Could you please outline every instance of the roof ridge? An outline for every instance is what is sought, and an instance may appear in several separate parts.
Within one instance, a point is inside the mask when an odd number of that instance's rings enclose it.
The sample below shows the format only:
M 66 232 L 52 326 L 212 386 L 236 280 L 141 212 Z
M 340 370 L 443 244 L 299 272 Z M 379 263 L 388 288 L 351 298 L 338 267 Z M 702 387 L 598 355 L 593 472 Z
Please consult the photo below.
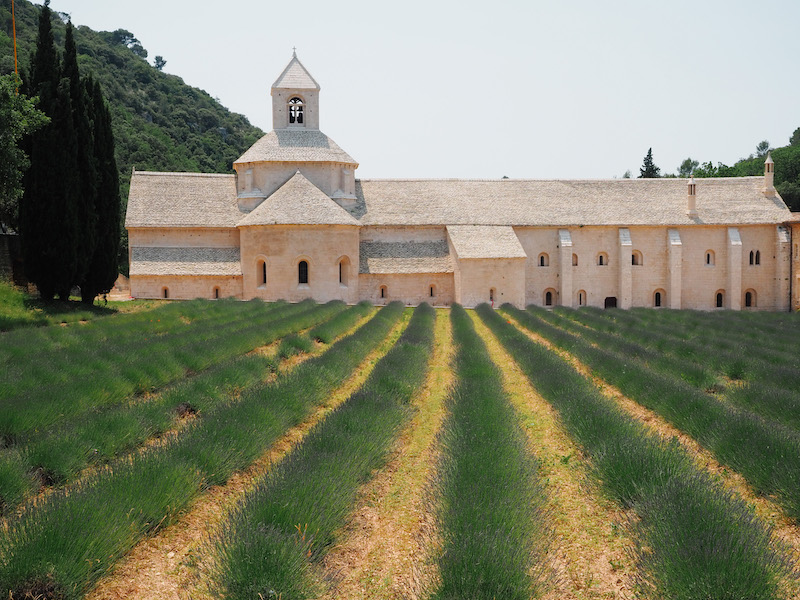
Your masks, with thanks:
M 411 177 L 409 178 L 356 178 L 357 181 L 372 182 L 491 182 L 531 182 L 574 183 L 639 182 L 653 182 L 657 181 L 674 182 L 687 182 L 689 178 L 666 177 L 654 178 L 617 178 L 573 179 L 529 178 L 419 178 Z M 763 179 L 763 174 L 754 176 L 722 177 L 695 178 L 695 183 L 706 181 L 735 181 L 759 179 Z
M 189 177 L 233 177 L 234 173 L 208 173 L 186 172 L 171 172 L 149 171 L 134 171 L 134 174 L 138 176 L 160 176 Z

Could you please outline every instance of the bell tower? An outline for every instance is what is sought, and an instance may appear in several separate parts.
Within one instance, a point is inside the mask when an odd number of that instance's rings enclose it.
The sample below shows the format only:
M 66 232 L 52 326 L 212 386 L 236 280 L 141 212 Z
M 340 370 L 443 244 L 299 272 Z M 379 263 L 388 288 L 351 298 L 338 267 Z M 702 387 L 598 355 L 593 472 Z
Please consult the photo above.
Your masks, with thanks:
M 289 63 L 272 86 L 271 91 L 273 110 L 273 130 L 319 130 L 319 96 L 320 86 L 298 59 L 295 51 Z

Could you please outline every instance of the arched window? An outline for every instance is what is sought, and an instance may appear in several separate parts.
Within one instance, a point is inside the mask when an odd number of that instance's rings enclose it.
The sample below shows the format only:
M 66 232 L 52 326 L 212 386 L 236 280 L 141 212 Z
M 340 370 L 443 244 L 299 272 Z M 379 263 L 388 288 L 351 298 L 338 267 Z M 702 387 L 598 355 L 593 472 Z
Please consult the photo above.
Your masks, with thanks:
M 288 101 L 289 119 L 289 124 L 304 124 L 304 104 L 301 98 L 297 97 L 293 97 Z
M 549 257 L 547 253 L 540 253 L 538 263 L 540 267 L 545 267 L 549 266 Z
M 760 265 L 760 250 L 756 250 L 755 257 L 755 265 Z
M 654 307 L 661 307 L 663 306 L 666 294 L 663 290 L 657 290 L 654 292 L 653 303 Z
M 430 285 L 429 288 L 429 296 L 430 298 L 434 298 L 435 297 L 436 289 L 435 285 Z
M 169 291 L 167 287 L 164 287 L 162 290 L 162 295 L 164 299 L 168 299 L 169 297 Z
M 549 289 L 545 291 L 544 300 L 545 298 L 545 306 L 553 306 L 554 303 L 555 291 L 551 289 Z
M 749 254 L 749 263 L 750 265 L 754 265 L 755 264 L 754 259 L 755 256 L 753 251 L 751 250 Z
M 578 306 L 586 306 L 586 302 L 587 298 L 585 290 L 581 290 L 577 292 L 577 296 Z
M 308 262 L 302 259 L 298 264 L 298 284 L 308 284 L 309 280 L 309 269 Z
M 717 308 L 723 308 L 724 306 L 724 291 L 720 290 L 716 292 L 715 299 L 715 304 Z
M 220 297 L 220 288 L 218 287 L 214 287 L 213 290 L 213 298 L 215 299 L 219 299 Z
M 379 287 L 380 299 L 384 299 L 388 297 L 388 291 L 387 286 L 383 285 Z
M 258 287 L 265 287 L 267 282 L 267 266 L 265 260 L 259 260 L 257 263 L 257 275 Z
M 635 249 L 632 253 L 631 257 L 632 265 L 639 266 L 643 265 L 643 257 L 641 252 Z
M 602 252 L 598 254 L 597 261 L 597 265 L 600 266 L 607 266 L 609 263 L 607 254 L 603 252 Z
M 705 265 L 708 266 L 713 266 L 715 263 L 715 256 L 713 251 L 711 250 L 707 250 L 705 254 Z
M 339 260 L 338 265 L 338 270 L 339 284 L 343 287 L 347 287 L 349 282 L 350 261 L 348 257 L 344 257 Z
M 744 304 L 746 308 L 757 307 L 756 298 L 756 292 L 753 290 L 747 290 L 745 293 L 745 300 Z
M 578 255 L 574 253 L 572 255 L 572 265 L 574 266 L 578 266 Z

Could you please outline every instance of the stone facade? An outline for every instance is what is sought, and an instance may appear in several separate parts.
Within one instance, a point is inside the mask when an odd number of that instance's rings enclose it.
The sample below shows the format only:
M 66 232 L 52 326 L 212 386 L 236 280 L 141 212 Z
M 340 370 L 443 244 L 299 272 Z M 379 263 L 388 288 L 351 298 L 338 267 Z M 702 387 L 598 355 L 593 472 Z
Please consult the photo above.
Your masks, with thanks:
M 425 301 L 436 305 L 493 303 L 606 307 L 646 306 L 708 310 L 784 310 L 800 308 L 800 254 L 797 249 L 800 221 L 792 216 L 773 187 L 774 165 L 768 156 L 764 177 L 691 180 L 676 179 L 583 181 L 507 180 L 356 180 L 357 162 L 319 130 L 320 87 L 295 55 L 272 87 L 273 129 L 234 162 L 234 175 L 133 172 L 126 222 L 131 250 L 131 296 L 146 298 L 223 297 L 357 302 L 365 299 L 380 305 L 396 299 L 412 305 Z

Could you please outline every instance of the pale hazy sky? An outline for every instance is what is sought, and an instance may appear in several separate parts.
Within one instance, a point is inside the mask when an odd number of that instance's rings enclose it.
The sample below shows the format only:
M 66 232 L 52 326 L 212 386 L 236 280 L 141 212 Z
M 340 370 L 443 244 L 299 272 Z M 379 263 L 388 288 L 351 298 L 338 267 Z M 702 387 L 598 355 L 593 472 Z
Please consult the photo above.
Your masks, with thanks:
M 415 178 L 611 178 L 629 169 L 635 177 L 649 146 L 661 171 L 674 172 L 685 157 L 730 164 L 753 151 L 761 139 L 782 147 L 800 123 L 800 1 L 796 0 L 613 0 L 491 1 L 269 0 L 51 0 L 51 9 L 70 14 L 74 24 L 101 30 L 130 30 L 153 57 L 163 55 L 167 71 L 204 90 L 266 131 L 272 129 L 270 87 L 291 58 L 292 48 L 321 86 L 319 127 L 360 163 L 356 177 Z

